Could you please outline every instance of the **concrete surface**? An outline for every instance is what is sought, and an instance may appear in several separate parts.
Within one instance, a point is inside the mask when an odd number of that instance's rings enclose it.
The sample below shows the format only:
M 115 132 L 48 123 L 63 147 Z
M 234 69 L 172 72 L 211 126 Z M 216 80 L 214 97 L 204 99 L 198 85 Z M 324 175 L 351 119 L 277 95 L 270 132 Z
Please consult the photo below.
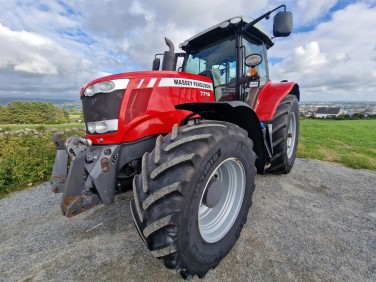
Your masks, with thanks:
M 202 281 L 341 281 L 376 281 L 376 172 L 354 170 L 330 163 L 298 158 L 292 171 L 289 175 L 277 175 L 257 176 L 253 205 L 240 238 L 230 253 L 216 269 L 210 271 Z M 153 281 L 180 280 L 179 276 L 165 269 L 162 263 L 151 255 L 137 234 L 130 215 L 129 202 L 133 194 L 128 192 L 118 197 L 113 205 L 107 208 L 102 205 L 70 220 L 62 216 L 59 205 L 61 196 L 52 194 L 47 183 L 26 191 L 18 192 L 0 201 L 0 281 Z

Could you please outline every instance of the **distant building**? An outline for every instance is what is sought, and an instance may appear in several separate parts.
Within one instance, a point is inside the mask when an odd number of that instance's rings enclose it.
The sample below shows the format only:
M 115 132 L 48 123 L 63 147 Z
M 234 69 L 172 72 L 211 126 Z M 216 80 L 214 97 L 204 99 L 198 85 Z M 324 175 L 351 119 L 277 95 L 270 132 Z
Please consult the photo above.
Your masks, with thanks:
M 339 107 L 318 107 L 316 111 L 315 116 L 317 118 L 325 118 L 329 116 L 333 116 L 336 117 L 341 114 L 346 114 L 346 111 L 343 110 Z

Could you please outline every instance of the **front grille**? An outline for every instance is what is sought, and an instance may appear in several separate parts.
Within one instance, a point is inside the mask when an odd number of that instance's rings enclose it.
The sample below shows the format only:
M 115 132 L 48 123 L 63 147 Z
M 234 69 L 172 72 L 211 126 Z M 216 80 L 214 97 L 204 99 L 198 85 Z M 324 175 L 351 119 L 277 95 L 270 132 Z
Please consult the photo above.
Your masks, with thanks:
M 125 90 L 121 89 L 122 90 L 118 90 L 108 93 L 99 93 L 92 96 L 82 96 L 83 113 L 84 117 L 85 123 L 92 122 L 117 119 L 118 117 L 121 103 Z

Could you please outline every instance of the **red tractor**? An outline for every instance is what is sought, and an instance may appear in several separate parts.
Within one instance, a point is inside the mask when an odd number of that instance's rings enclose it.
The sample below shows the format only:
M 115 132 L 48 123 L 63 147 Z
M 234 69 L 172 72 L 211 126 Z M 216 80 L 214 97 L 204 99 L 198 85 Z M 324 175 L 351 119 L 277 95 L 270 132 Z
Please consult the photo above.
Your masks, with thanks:
M 273 37 L 284 37 L 290 35 L 292 28 L 292 15 L 283 5 L 251 21 L 236 16 L 210 28 L 183 42 L 180 46 L 184 53 L 174 53 L 173 43 L 166 38 L 170 51 L 165 51 L 160 71 L 160 59 L 156 58 L 153 63 L 153 71 L 123 73 L 100 78 L 88 83 L 81 88 L 81 95 L 86 131 L 85 138 L 75 136 L 64 139 L 58 134 L 53 137 L 57 150 L 52 176 L 52 191 L 63 193 L 61 207 L 65 216 L 71 217 L 102 203 L 108 205 L 114 202 L 115 194 L 120 193 L 133 182 L 134 199 L 130 203 L 133 218 L 139 234 L 154 256 L 163 260 L 166 267 L 175 270 L 185 279 L 196 275 L 202 277 L 212 268 L 216 267 L 234 245 L 246 221 L 254 190 L 256 173 L 289 173 L 294 163 L 298 143 L 299 121 L 298 103 L 300 94 L 298 83 L 284 81 L 273 84 L 269 78 L 266 50 L 274 45 L 271 39 L 254 25 L 278 9 L 285 8 L 274 16 Z M 178 57 L 184 58 L 181 69 L 176 71 Z M 67 174 L 68 159 L 70 159 L 69 170 Z

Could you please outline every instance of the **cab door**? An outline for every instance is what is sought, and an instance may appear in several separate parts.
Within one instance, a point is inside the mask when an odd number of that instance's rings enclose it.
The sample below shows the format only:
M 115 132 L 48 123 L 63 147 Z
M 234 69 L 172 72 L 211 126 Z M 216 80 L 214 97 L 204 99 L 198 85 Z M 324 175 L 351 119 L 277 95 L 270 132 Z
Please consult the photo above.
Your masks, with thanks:
M 258 79 L 249 83 L 244 84 L 241 89 L 241 97 L 243 101 L 253 108 L 254 108 L 260 91 L 265 85 L 269 79 L 269 75 L 267 65 L 266 47 L 264 43 L 253 36 L 249 33 L 245 32 L 242 38 L 242 47 L 243 51 L 242 66 L 242 75 L 245 76 L 250 75 L 250 68 L 245 65 L 245 58 L 252 54 L 258 54 L 262 56 L 262 61 L 259 65 L 255 67 L 257 72 Z

